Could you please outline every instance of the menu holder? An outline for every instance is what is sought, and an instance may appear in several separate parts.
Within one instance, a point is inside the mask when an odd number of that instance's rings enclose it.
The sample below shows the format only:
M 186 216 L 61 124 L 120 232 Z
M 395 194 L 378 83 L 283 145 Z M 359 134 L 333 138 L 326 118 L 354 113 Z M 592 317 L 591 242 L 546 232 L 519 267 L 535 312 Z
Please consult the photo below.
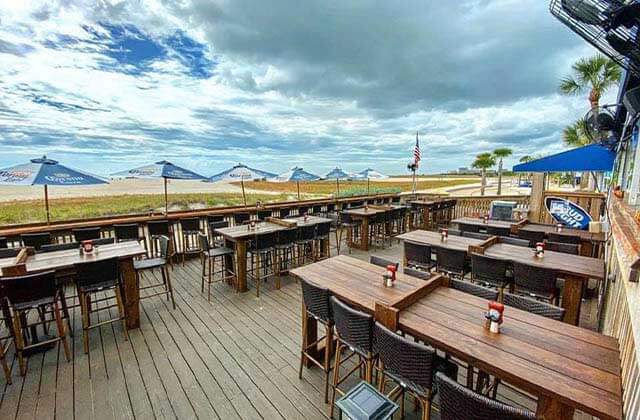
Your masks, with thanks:
M 27 274 L 26 266 L 26 262 L 29 256 L 29 255 L 33 255 L 33 248 L 22 248 L 16 256 L 12 265 L 5 267 L 1 269 L 2 276 L 9 277 L 15 276 L 19 276 Z
M 511 234 L 517 235 L 519 230 L 523 227 L 530 223 L 531 222 L 527 219 L 522 219 L 516 223 L 512 224 L 510 228 Z
M 480 244 L 478 245 L 470 245 L 468 249 L 468 253 L 471 254 L 484 254 L 484 251 L 491 246 L 500 242 L 500 238 L 497 236 L 492 236 L 487 239 Z

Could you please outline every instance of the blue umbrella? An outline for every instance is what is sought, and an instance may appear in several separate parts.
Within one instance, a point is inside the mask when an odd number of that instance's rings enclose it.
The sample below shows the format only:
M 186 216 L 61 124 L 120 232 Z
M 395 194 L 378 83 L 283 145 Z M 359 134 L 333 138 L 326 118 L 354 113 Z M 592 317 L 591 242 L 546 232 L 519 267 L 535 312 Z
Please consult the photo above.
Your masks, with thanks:
M 156 163 L 135 168 L 128 170 L 115 173 L 110 176 L 113 178 L 164 178 L 165 215 L 168 213 L 168 204 L 167 181 L 169 179 L 196 180 L 206 180 L 208 178 L 187 169 L 179 167 L 165 160 Z
M 276 177 L 276 174 L 252 168 L 240 163 L 231 168 L 217 174 L 209 178 L 212 181 L 222 181 L 253 180 L 266 179 Z
M 338 196 L 340 192 L 339 187 L 339 180 L 342 179 L 351 179 L 354 177 L 353 176 L 339 168 L 340 167 L 336 167 L 325 175 L 324 178 L 327 179 L 336 179 L 337 193 Z
M 75 169 L 70 168 L 60 164 L 57 161 L 44 157 L 37 159 L 32 159 L 29 163 L 18 165 L 4 169 L 0 169 L 0 184 L 7 185 L 43 185 L 46 211 L 47 223 L 50 224 L 50 215 L 48 197 L 48 185 L 65 186 L 106 184 L 107 181 L 97 176 Z
M 298 200 L 300 200 L 300 194 L 299 181 L 314 181 L 320 179 L 320 177 L 309 172 L 303 170 L 303 168 L 295 166 L 290 170 L 276 177 L 271 179 L 274 182 L 286 182 L 295 181 L 297 184 Z

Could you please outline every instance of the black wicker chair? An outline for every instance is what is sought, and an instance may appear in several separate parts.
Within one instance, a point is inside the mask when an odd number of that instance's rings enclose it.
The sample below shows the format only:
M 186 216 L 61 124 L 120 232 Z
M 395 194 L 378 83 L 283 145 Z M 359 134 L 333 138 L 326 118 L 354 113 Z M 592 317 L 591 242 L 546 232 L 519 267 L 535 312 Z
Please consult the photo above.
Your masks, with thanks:
M 89 330 L 106 324 L 121 321 L 125 336 L 125 340 L 128 340 L 128 332 L 126 324 L 125 314 L 121 290 L 119 266 L 117 257 L 109 259 L 83 263 L 75 265 L 76 277 L 76 284 L 82 317 L 83 333 L 83 344 L 85 353 L 89 353 Z M 101 321 L 94 325 L 90 325 L 91 313 L 108 310 L 115 305 L 106 306 L 100 303 L 115 297 L 118 313 L 118 317 Z M 99 293 L 113 290 L 115 296 L 96 299 L 91 299 Z
M 289 229 L 278 231 L 277 236 L 277 240 L 275 245 L 276 261 L 276 270 L 280 274 L 288 270 L 290 265 L 294 264 L 296 260 L 295 255 L 295 244 L 298 234 L 298 229 L 296 228 Z
M 140 299 L 162 295 L 166 295 L 167 300 L 171 299 L 172 305 L 174 309 L 176 308 L 173 290 L 168 268 L 169 244 L 169 238 L 165 236 L 158 237 L 159 253 L 159 257 L 134 260 L 134 266 L 140 291 L 161 287 L 164 289 L 157 293 L 141 295 Z M 141 280 L 141 273 L 145 271 L 152 271 L 159 268 L 162 280 L 162 283 L 152 283 L 143 286 Z
M 548 232 L 547 237 L 548 241 L 553 242 L 567 244 L 581 245 L 581 237 L 573 235 L 553 232 Z
M 268 267 L 272 267 L 272 272 L 276 277 L 276 288 L 280 289 L 280 277 L 279 272 L 276 268 L 275 249 L 277 242 L 277 236 L 278 232 L 274 232 L 257 235 L 252 240 L 248 251 L 251 259 L 251 268 L 250 272 L 255 282 L 257 298 L 260 296 L 260 290 L 261 282 L 266 280 L 269 275 Z
M 259 210 L 257 213 L 257 217 L 259 221 L 266 221 L 266 219 L 272 216 L 272 211 L 270 210 Z
M 410 276 L 418 278 L 423 280 L 427 280 L 431 278 L 432 276 L 430 272 L 428 271 L 423 271 L 411 268 L 406 267 L 403 269 L 403 273 Z
M 416 244 L 409 242 L 404 242 L 404 248 L 405 258 L 407 267 L 430 271 L 435 265 L 435 261 L 432 260 L 431 246 Z
M 314 248 L 316 253 L 315 260 L 324 259 L 330 257 L 330 244 L 331 222 L 325 222 L 323 223 L 318 223 L 316 226 L 315 240 L 316 244 Z
M 548 318 L 560 321 L 562 320 L 566 311 L 563 308 L 533 299 L 509 293 L 505 293 L 503 299 L 503 304 L 510 306 L 529 312 Z
M 475 239 L 484 240 L 485 240 L 491 237 L 491 235 L 485 233 L 473 232 L 463 231 L 462 234 L 463 237 L 467 237 Z
M 207 215 L 206 218 L 207 224 L 210 224 L 216 222 L 221 222 L 225 221 L 225 216 L 220 214 L 209 214 L 211 215 Z
M 513 407 L 496 401 L 474 392 L 441 373 L 436 373 L 436 385 L 440 394 L 440 420 L 492 420 L 496 419 L 505 420 L 535 420 L 536 416 L 533 412 Z
M 520 246 L 525 247 L 529 247 L 531 243 L 527 240 L 518 238 L 509 237 L 505 236 L 500 238 L 500 242 L 512 245 Z
M 557 273 L 552 269 L 514 262 L 513 267 L 513 276 L 515 289 L 515 293 L 522 294 L 538 299 L 543 299 L 549 302 L 556 302 L 558 297 L 558 289 L 556 285 Z
M 374 364 L 377 358 L 373 346 L 373 329 L 374 321 L 373 316 L 358 311 L 341 302 L 336 297 L 330 297 L 331 310 L 335 324 L 337 343 L 337 347 L 335 352 L 334 373 L 331 389 L 330 417 L 333 418 L 336 393 L 345 394 L 339 387 L 350 375 L 364 368 L 365 372 L 365 380 L 370 383 L 372 382 Z M 359 359 L 356 367 L 350 369 L 344 377 L 340 377 L 340 366 L 354 355 Z M 344 350 L 349 350 L 350 354 L 344 358 L 342 354 Z
M 3 248 L 1 249 L 0 250 L 0 258 L 12 258 L 17 256 L 21 250 L 21 248 Z
M 451 276 L 457 276 L 463 278 L 468 271 L 468 267 L 466 261 L 466 252 L 462 251 L 445 248 L 438 248 L 435 249 L 436 255 L 436 271 L 447 274 Z
M 482 298 L 489 300 L 494 301 L 498 299 L 498 291 L 467 282 L 459 280 L 454 279 L 450 279 L 450 287 L 457 290 Z
M 182 264 L 184 267 L 186 255 L 196 255 L 201 253 L 198 236 L 201 233 L 200 228 L 200 222 L 199 218 L 187 218 L 179 220 L 182 233 L 182 248 L 181 252 L 182 258 Z
M 246 212 L 243 212 L 239 213 L 234 213 L 233 216 L 235 226 L 239 226 L 247 222 L 251 219 L 251 217 L 250 213 Z
M 158 220 L 156 221 L 151 221 L 147 222 L 147 226 L 149 237 L 149 248 L 148 253 L 150 257 L 160 257 L 159 237 L 163 236 L 169 238 L 169 253 L 168 262 L 170 266 L 174 257 L 176 248 L 174 242 L 169 223 L 167 220 Z
M 547 241 L 545 247 L 547 250 L 557 252 L 575 255 L 579 255 L 579 245 L 575 244 L 565 243 L 553 242 Z
M 204 288 L 205 280 L 207 283 L 207 297 L 209 302 L 211 295 L 211 284 L 215 281 L 231 281 L 235 278 L 234 269 L 235 264 L 232 263 L 232 267 L 226 267 L 226 259 L 231 256 L 233 262 L 234 250 L 226 247 L 218 247 L 212 246 L 206 234 L 199 234 L 200 248 L 202 249 L 201 258 L 202 269 L 201 278 L 201 292 L 204 292 Z M 216 271 L 215 268 L 216 260 L 219 260 L 219 265 L 220 269 Z M 217 274 L 222 275 L 216 280 L 215 278 Z
M 492 226 L 488 225 L 486 231 L 488 235 L 495 236 L 507 237 L 510 235 L 511 231 L 512 230 L 508 227 L 504 227 Z
M 34 233 L 24 234 L 20 235 L 24 247 L 31 247 L 38 251 L 45 245 L 51 244 L 51 236 L 48 232 L 46 233 Z
M 58 342 L 62 343 L 67 361 L 71 361 L 71 355 L 67 339 L 67 331 L 63 322 L 59 304 L 61 299 L 56 281 L 55 270 L 45 272 L 14 277 L 5 277 L 0 279 L 0 296 L 7 305 L 9 313 L 12 319 L 12 335 L 14 340 L 15 350 L 19 362 L 20 374 L 24 377 L 27 368 L 24 356 L 24 351 Z M 53 322 L 57 325 L 57 337 L 42 341 L 35 341 L 29 344 L 25 343 L 26 331 L 39 325 L 45 326 Z M 28 313 L 31 309 L 38 311 L 40 317 L 33 323 L 28 323 Z M 48 313 L 52 317 L 47 319 Z
M 432 398 L 435 393 L 433 389 L 433 382 L 435 371 L 441 371 L 452 378 L 456 378 L 458 366 L 437 356 L 434 349 L 405 338 L 386 328 L 380 324 L 376 323 L 374 329 L 374 346 L 379 358 L 379 367 L 378 388 L 380 392 L 384 393 L 388 376 L 397 385 L 388 393 L 388 397 L 395 400 L 400 396 L 401 417 L 404 418 L 404 399 L 407 391 L 419 401 L 423 409 L 422 419 L 429 420 Z
M 279 218 L 283 218 L 282 219 L 289 217 L 291 213 L 291 209 L 289 208 L 281 208 L 279 211 Z
M 225 245 L 224 237 L 215 231 L 218 229 L 222 229 L 229 226 L 229 222 L 222 220 L 224 221 L 218 221 L 209 223 L 208 228 L 209 226 L 209 240 L 211 244 L 216 247 L 223 246 Z
M 80 245 L 80 243 L 76 242 L 70 242 L 68 243 L 43 245 L 40 250 L 39 252 L 42 253 L 52 252 L 66 250 L 79 249 Z
M 458 227 L 461 232 L 466 233 L 476 233 L 480 232 L 481 227 L 479 225 L 475 224 L 458 223 Z
M 0 237 L 0 249 L 4 249 L 8 248 L 8 241 L 6 237 Z
M 508 261 L 479 254 L 473 253 L 471 256 L 472 273 L 471 280 L 482 284 L 488 286 L 502 289 L 511 282 L 507 275 L 507 271 L 509 267 Z
M 448 235 L 453 236 L 463 236 L 463 232 L 457 229 L 447 228 Z M 440 234 L 441 233 L 443 229 L 439 229 Z
M 529 247 L 535 247 L 537 242 L 543 242 L 545 237 L 545 233 L 543 232 L 523 230 L 518 230 L 518 237 L 525 240 L 529 241 Z
M 349 253 L 351 253 L 351 248 L 355 243 L 359 242 L 359 231 L 361 228 L 361 220 L 354 220 L 351 215 L 345 212 L 341 212 L 339 222 L 338 228 L 336 230 L 336 239 L 337 249 L 338 255 L 340 252 L 340 247 L 342 242 L 342 238 L 343 232 L 347 232 L 346 238 L 346 242 L 348 249 Z
M 329 289 L 318 287 L 301 279 L 301 286 L 305 312 L 307 317 L 313 318 L 325 327 L 325 335 L 310 343 L 303 340 L 301 352 L 301 356 L 299 372 L 299 379 L 302 379 L 303 368 L 306 362 L 310 362 L 322 369 L 325 377 L 325 386 L 324 393 L 325 403 L 328 403 L 328 394 L 329 378 L 331 367 L 331 360 L 333 341 L 333 328 L 334 322 L 331 310 L 330 297 L 330 293 Z M 324 360 L 321 362 L 314 357 L 311 351 L 316 349 L 318 344 L 324 341 L 325 345 L 324 354 Z M 308 328 L 307 322 L 303 322 L 303 328 Z M 306 329 L 303 333 L 303 337 L 307 337 Z
M 115 242 L 115 238 L 111 237 L 107 237 L 109 238 L 102 238 L 91 240 L 94 246 L 107 245 L 114 244 Z
M 315 258 L 315 245 L 316 225 L 303 225 L 298 228 L 298 237 L 296 241 L 297 249 L 298 261 L 298 265 L 303 266 L 305 261 L 308 256 L 312 262 Z
M 137 224 L 117 224 L 113 225 L 116 242 L 133 241 L 137 241 L 139 242 L 144 241 L 144 237 L 140 236 L 139 227 Z
M 395 265 L 397 270 L 399 266 L 399 263 L 380 257 L 374 255 L 370 255 L 369 263 L 377 266 L 385 268 L 389 265 Z
M 76 242 L 80 242 L 88 240 L 95 240 L 101 238 L 101 227 L 91 227 L 89 228 L 83 228 L 73 229 L 72 232 L 74 236 Z

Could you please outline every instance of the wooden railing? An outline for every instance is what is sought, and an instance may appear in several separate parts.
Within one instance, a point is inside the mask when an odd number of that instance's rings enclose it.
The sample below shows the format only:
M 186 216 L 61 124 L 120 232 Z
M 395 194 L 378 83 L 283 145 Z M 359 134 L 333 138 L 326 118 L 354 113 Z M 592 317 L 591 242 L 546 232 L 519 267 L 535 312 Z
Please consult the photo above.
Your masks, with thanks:
M 517 207 L 524 208 L 528 207 L 529 203 L 529 196 L 520 195 L 506 196 L 503 195 L 499 196 L 477 196 L 455 197 L 450 197 L 457 200 L 457 203 L 455 209 L 454 218 L 465 217 L 475 217 L 489 213 L 491 202 L 496 200 L 516 202 Z
M 543 194 L 543 197 L 539 214 L 541 219 L 537 222 L 546 223 L 555 223 L 550 214 L 546 211 L 544 202 L 547 197 L 556 197 L 566 199 L 578 205 L 588 212 L 594 221 L 599 221 L 605 205 L 606 199 L 605 195 L 603 193 L 591 192 L 577 192 L 555 191 L 546 190 Z

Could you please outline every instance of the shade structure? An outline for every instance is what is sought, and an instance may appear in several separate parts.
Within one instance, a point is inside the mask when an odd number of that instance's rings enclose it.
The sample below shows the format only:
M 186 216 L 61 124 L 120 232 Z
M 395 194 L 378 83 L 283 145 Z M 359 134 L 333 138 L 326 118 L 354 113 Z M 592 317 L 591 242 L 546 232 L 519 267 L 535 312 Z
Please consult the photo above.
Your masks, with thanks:
M 18 165 L 0 170 L 0 184 L 5 185 L 43 185 L 47 223 L 50 223 L 50 215 L 48 197 L 48 185 L 63 186 L 92 185 L 109 183 L 105 179 L 79 170 L 70 168 L 61 164 L 58 161 L 44 157 L 33 159 L 28 163 Z
M 164 190 L 165 214 L 168 214 L 168 204 L 167 179 L 194 180 L 201 180 L 206 181 L 208 178 L 187 169 L 177 166 L 166 160 L 164 160 L 151 164 L 115 173 L 110 176 L 113 178 L 164 178 Z
M 530 161 L 512 167 L 514 172 L 570 172 L 593 171 L 598 172 L 602 171 L 607 172 L 613 169 L 616 153 L 609 148 L 599 144 L 591 144 L 586 146 L 570 150 L 553 155 Z
M 341 168 L 337 167 L 325 174 L 323 178 L 326 179 L 351 179 L 355 176 L 344 171 Z
M 270 181 L 275 182 L 285 182 L 314 181 L 320 179 L 320 177 L 316 175 L 306 171 L 303 168 L 295 166 L 288 171 L 281 174 L 275 177 L 270 179 Z
M 373 169 L 369 168 L 357 173 L 357 177 L 363 179 L 385 179 L 389 177 Z
M 240 163 L 231 168 L 221 172 L 209 178 L 212 181 L 240 181 L 257 180 L 273 178 L 277 176 L 276 174 L 249 167 Z

